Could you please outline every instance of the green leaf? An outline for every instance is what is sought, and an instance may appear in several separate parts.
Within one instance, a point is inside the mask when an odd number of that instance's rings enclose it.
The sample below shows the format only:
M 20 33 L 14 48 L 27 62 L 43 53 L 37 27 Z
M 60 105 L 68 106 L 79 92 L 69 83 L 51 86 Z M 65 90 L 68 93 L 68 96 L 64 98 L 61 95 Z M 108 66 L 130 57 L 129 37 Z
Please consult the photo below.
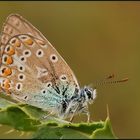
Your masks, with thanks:
M 0 109 L 2 109 L 15 104 L 16 103 L 14 103 L 2 98 L 0 98 Z
M 23 104 L 16 104 L 9 101 L 5 99 L 0 99 L 0 124 L 3 124 L 11 126 L 15 129 L 17 130 L 26 131 L 32 131 L 33 133 L 32 138 L 41 139 L 87 139 L 116 138 L 116 137 L 113 132 L 112 129 L 109 117 L 104 121 L 95 122 L 89 123 L 65 123 L 59 120 L 55 119 L 51 117 L 49 120 L 45 121 L 46 120 L 40 121 L 42 117 L 47 114 L 47 113 L 38 108 Z
M 38 121 L 29 117 L 28 114 L 25 113 L 20 107 L 12 106 L 10 107 L 9 107 L 6 109 L 0 111 L 0 123 L 3 124 L 9 125 L 13 127 L 18 130 L 22 130 L 26 131 L 31 130 L 35 130 L 37 128 L 36 125 L 40 124 Z
M 91 136 L 91 138 L 96 139 L 110 139 L 117 138 L 114 134 L 113 130 L 112 129 L 111 123 L 109 117 L 107 117 L 106 121 L 104 123 L 104 127 L 102 128 L 96 129 Z
M 77 138 L 75 139 L 80 138 L 86 139 L 88 138 L 88 134 L 87 136 L 86 134 L 79 131 L 75 131 L 74 129 L 69 128 L 69 126 L 67 127 L 61 127 L 54 123 L 55 124 L 48 124 L 42 127 L 34 134 L 33 138 L 38 139 L 60 139 L 73 138 Z
M 60 125 L 57 123 L 48 123 L 43 126 L 40 127 L 36 133 L 34 133 L 33 138 L 38 139 L 91 139 L 96 138 L 94 139 L 101 138 L 116 138 L 111 128 L 111 126 L 109 118 L 107 118 L 105 122 L 99 121 L 101 122 L 86 123 L 74 124 L 70 124 Z

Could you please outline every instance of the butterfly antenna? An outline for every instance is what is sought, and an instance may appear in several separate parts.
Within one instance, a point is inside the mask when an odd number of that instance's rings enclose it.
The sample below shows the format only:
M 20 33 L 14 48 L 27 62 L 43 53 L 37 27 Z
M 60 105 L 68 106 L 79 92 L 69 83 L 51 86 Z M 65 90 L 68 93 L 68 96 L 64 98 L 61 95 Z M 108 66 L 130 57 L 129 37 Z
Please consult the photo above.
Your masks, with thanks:
M 115 77 L 115 75 L 113 74 L 108 75 L 105 79 L 111 79 Z
M 109 74 L 111 75 L 108 75 L 102 79 L 94 81 L 94 85 L 102 84 L 104 81 L 109 80 L 114 78 L 116 76 L 113 74 Z
M 113 84 L 120 83 L 128 81 L 128 78 L 126 78 L 119 80 L 107 81 L 103 81 L 97 82 L 95 83 L 95 87 L 98 86 L 104 85 L 107 84 Z

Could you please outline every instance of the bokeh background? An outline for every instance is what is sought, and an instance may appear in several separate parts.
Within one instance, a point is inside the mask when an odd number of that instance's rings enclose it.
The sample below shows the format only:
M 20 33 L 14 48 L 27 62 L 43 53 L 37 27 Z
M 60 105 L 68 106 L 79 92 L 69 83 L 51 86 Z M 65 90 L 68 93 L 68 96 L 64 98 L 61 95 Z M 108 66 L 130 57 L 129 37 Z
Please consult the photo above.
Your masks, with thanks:
M 65 1 L 58 2 L 52 1 L 47 1 L 37 2 L 31 1 L 25 2 L 17 1 L 13 2 L 7 1 L 0 1 L 0 27 L 1 27 L 7 16 L 12 13 L 16 13 L 20 14 L 29 21 L 43 33 L 46 37 L 55 47 L 71 67 L 75 74 L 81 86 L 92 84 L 97 80 L 103 79 L 108 75 L 114 73 L 117 80 L 128 76 L 129 81 L 121 84 L 100 86 L 97 90 L 98 92 L 97 98 L 94 103 L 90 107 L 91 116 L 93 121 L 105 120 L 107 115 L 106 110 L 107 103 L 109 107 L 111 121 L 114 132 L 118 138 L 140 138 L 140 62 L 140 2 L 102 2 L 92 1 L 88 2 L 84 1 L 79 2 L 73 1 L 69 2 Z M 0 126 L 0 138 L 27 138 L 27 135 L 19 136 L 19 132 L 14 132 L 9 134 L 5 134 L 5 131 L 12 129 L 8 126 Z M 78 116 L 74 119 L 78 119 L 84 120 L 85 116 Z

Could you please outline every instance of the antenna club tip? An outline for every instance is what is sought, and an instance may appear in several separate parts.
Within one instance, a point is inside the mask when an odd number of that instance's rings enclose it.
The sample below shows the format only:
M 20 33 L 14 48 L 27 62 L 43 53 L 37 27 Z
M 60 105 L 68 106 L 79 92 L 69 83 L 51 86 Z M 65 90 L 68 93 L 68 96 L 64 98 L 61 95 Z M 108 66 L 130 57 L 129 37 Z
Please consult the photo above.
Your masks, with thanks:
M 129 78 L 125 78 L 120 81 L 123 81 L 124 82 L 129 80 Z

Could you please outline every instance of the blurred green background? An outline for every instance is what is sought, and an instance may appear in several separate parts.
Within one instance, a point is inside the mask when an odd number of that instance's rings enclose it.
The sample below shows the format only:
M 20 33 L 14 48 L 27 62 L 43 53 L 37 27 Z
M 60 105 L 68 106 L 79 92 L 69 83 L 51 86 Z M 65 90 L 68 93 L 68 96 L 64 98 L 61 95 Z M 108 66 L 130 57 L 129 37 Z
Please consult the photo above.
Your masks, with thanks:
M 105 120 L 107 115 L 106 110 L 106 106 L 108 103 L 113 130 L 117 137 L 122 138 L 140 138 L 140 89 L 139 85 L 140 81 L 140 9 L 140 2 L 99 2 L 95 1 L 87 2 L 62 1 L 57 2 L 53 1 L 35 2 L 32 1 L 28 2 L 22 2 L 18 1 L 12 2 L 4 2 L 0 1 L 0 27 L 1 27 L 7 16 L 12 13 L 18 13 L 28 20 L 44 34 L 48 40 L 52 43 L 70 66 L 74 72 L 81 86 L 91 84 L 95 81 L 103 78 L 109 74 L 114 73 L 118 79 L 128 77 L 129 81 L 121 84 L 101 86 L 97 90 L 98 94 L 94 104 L 90 105 L 90 110 L 93 121 Z M 4 132 L 12 129 L 6 126 L 0 126 L 0 138 L 24 138 L 28 137 L 27 135 L 19 136 L 20 132 L 14 132 L 6 135 Z M 85 120 L 85 116 L 80 116 L 81 120 Z

